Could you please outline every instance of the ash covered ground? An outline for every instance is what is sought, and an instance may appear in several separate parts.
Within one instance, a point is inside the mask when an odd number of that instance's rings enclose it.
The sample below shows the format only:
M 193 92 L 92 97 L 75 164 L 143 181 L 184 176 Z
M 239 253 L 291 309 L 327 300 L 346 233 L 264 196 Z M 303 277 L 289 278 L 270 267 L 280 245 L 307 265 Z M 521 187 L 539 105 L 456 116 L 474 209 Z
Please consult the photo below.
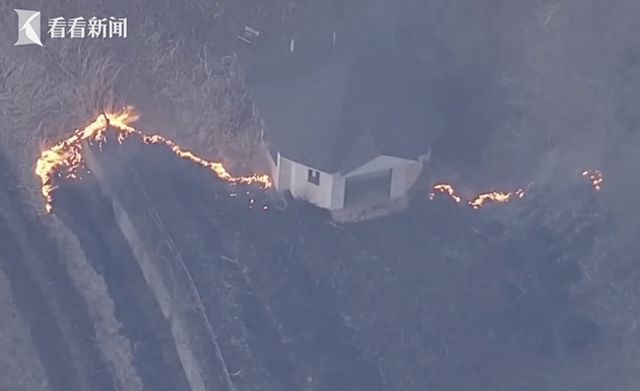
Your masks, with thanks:
M 325 212 L 293 199 L 285 203 L 255 187 L 229 184 L 214 177 L 210 171 L 178 158 L 165 147 L 128 141 L 121 146 L 113 144 L 97 155 L 124 209 L 134 222 L 141 241 L 167 264 L 183 262 L 191 273 L 236 389 L 285 390 L 410 390 L 424 387 L 455 391 L 473 384 L 480 389 L 538 389 L 552 387 L 570 362 L 597 360 L 608 335 L 574 291 L 584 277 L 579 261 L 593 250 L 594 239 L 606 228 L 606 215 L 589 183 L 577 183 L 570 193 L 549 195 L 542 188 L 514 204 L 489 206 L 478 212 L 442 198 L 430 202 L 425 195 L 417 196 L 407 212 L 367 222 L 336 226 Z M 127 239 L 115 219 L 112 205 L 93 175 L 85 175 L 82 180 L 63 183 L 55 195 L 55 211 L 78 237 L 87 258 L 106 281 L 125 334 L 135 347 L 133 362 L 148 389 L 189 389 L 168 324 L 149 290 Z M 194 332 L 214 373 L 219 363 L 207 331 Z M 186 298 L 175 305 L 189 307 L 196 317 L 197 307 Z M 563 199 L 564 216 L 554 216 L 558 198 Z M 221 372 L 210 378 L 219 387 L 226 387 Z

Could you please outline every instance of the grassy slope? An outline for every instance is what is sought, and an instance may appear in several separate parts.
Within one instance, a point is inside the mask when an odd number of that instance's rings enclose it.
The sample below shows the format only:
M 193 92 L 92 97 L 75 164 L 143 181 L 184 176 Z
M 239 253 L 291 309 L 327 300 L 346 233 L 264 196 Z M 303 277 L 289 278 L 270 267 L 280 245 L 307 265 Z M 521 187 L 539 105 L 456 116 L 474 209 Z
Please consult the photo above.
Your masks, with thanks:
M 620 2 L 614 7 L 598 10 L 591 1 L 543 2 L 525 11 L 516 6 L 504 7 L 498 1 L 476 7 L 462 2 L 429 2 L 429 6 L 417 1 L 407 3 L 411 22 L 406 24 L 410 34 L 437 38 L 423 40 L 424 55 L 433 65 L 427 71 L 448 69 L 443 85 L 451 102 L 451 131 L 441 140 L 438 159 L 479 184 L 494 184 L 497 177 L 510 185 L 516 178 L 531 177 L 554 188 L 563 199 L 571 199 L 573 188 L 557 184 L 582 166 L 595 162 L 606 170 L 610 192 L 602 197 L 603 207 L 614 215 L 605 232 L 599 235 L 590 253 L 579 257 L 583 273 L 579 286 L 586 298 L 583 304 L 611 335 L 601 354 L 617 351 L 610 359 L 633 387 L 635 370 L 624 362 L 636 362 L 635 321 L 638 308 L 635 259 L 639 218 L 631 209 L 639 185 L 635 173 L 638 140 L 634 104 L 637 100 L 638 65 L 633 45 L 635 8 L 633 2 Z M 124 8 L 133 19 L 149 15 L 150 24 L 137 24 L 128 43 L 81 47 L 50 44 L 44 52 L 32 47 L 19 52 L 10 47 L 11 38 L 1 40 L 0 64 L 2 132 L 0 142 L 21 182 L 21 197 L 37 211 L 41 206 L 31 166 L 39 143 L 55 139 L 81 124 L 105 104 L 124 101 L 144 106 L 148 127 L 162 132 L 205 154 L 220 156 L 227 138 L 211 138 L 210 129 L 251 129 L 253 123 L 240 121 L 245 103 L 240 80 L 228 85 L 230 68 L 217 58 L 231 47 L 218 37 L 262 18 L 264 25 L 293 29 L 295 23 L 281 25 L 294 10 L 286 0 L 261 9 L 235 1 L 213 3 L 203 1 L 175 9 L 167 2 L 156 2 L 152 8 L 128 3 L 67 1 L 68 12 L 121 14 Z M 416 247 L 416 253 L 456 254 L 472 258 L 477 251 L 465 216 L 462 223 L 451 223 L 442 235 L 436 229 L 415 237 L 440 237 L 437 249 Z M 401 361 L 419 362 L 398 345 L 427 344 L 425 330 L 430 323 L 426 317 L 423 324 L 411 326 L 410 332 L 378 331 L 396 336 L 398 342 L 373 349 L 371 361 L 387 368 Z M 380 282 L 393 277 L 395 300 L 387 297 L 385 288 L 375 303 L 387 298 L 392 303 L 402 301 L 404 285 L 421 270 L 408 269 L 402 276 L 386 273 L 387 264 L 378 269 Z M 450 283 L 437 268 L 428 274 L 435 279 L 416 286 L 435 287 L 436 292 L 423 291 L 421 300 L 442 293 Z M 550 200 L 546 207 L 559 213 L 541 214 L 547 227 L 571 219 L 570 206 L 558 207 Z M 335 277 L 364 275 L 378 255 L 372 250 L 374 257 L 363 255 L 361 268 L 352 273 L 342 273 L 341 263 L 334 265 Z M 438 318 L 448 320 L 447 304 L 459 305 L 475 295 L 445 296 Z M 15 4 L 6 2 L 1 9 L 8 22 L 0 24 L 3 37 L 14 35 L 11 9 Z M 581 378 L 585 385 L 597 384 L 611 374 L 604 368 Z M 505 98 L 507 104 L 501 109 L 492 108 L 480 123 L 473 113 L 484 112 L 484 104 Z M 19 5 L 62 13 L 62 4 L 33 2 Z M 463 286 L 467 282 L 466 267 L 445 273 Z M 400 369 L 391 376 L 401 383 L 402 373 L 421 372 L 424 365 Z M 452 358 L 454 344 L 442 337 L 435 343 Z M 442 373 L 455 373 L 456 361 L 441 360 Z M 210 38 L 212 58 L 202 61 L 204 40 Z M 382 233 L 367 233 L 382 242 L 392 233 L 380 227 Z M 533 249 L 520 251 L 550 261 L 558 254 L 539 255 Z M 195 17 L 202 18 L 193 32 L 183 20 Z M 368 294 L 352 305 L 365 307 L 372 300 Z M 482 360 L 471 355 L 462 360 L 469 366 Z M 214 72 L 207 78 L 202 77 L 207 63 Z M 557 366 L 559 372 L 572 370 L 571 364 Z M 427 216 L 423 218 L 450 221 L 446 216 Z M 326 258 L 340 260 L 343 255 L 338 251 Z M 482 281 L 493 288 L 492 273 Z M 472 262 L 480 276 L 487 270 Z M 347 278 L 341 291 L 355 284 Z M 432 332 L 439 337 L 448 324 Z M 517 346 L 505 348 L 510 355 L 517 351 Z M 521 281 L 506 289 L 522 289 Z M 417 307 L 414 311 L 431 312 L 431 308 Z M 148 99 L 155 93 L 164 103 Z M 435 354 L 425 347 L 423 358 Z M 513 230 L 514 220 L 508 220 L 507 230 Z M 377 322 L 358 319 L 371 327 Z M 344 250 L 352 258 L 361 253 Z M 460 149 L 467 158 L 460 160 Z M 532 234 L 525 230 L 522 239 Z M 473 138 L 466 137 L 473 128 Z
M 477 213 L 442 200 L 431 203 L 419 197 L 409 212 L 359 225 L 334 226 L 323 212 L 291 200 L 287 211 L 279 211 L 263 193 L 247 188 L 232 188 L 213 179 L 210 172 L 176 159 L 165 149 L 126 143 L 121 151 L 109 150 L 104 159 L 117 157 L 118 167 L 111 172 L 127 209 L 148 232 L 147 244 L 161 249 L 163 242 L 144 221 L 150 206 L 160 215 L 169 236 L 193 275 L 231 371 L 240 370 L 233 380 L 242 389 L 296 390 L 312 385 L 318 389 L 413 390 L 426 384 L 444 390 L 456 390 L 473 384 L 481 389 L 532 389 L 579 386 L 577 382 L 567 384 L 567 372 L 591 368 L 587 362 L 606 355 L 614 336 L 585 306 L 588 302 L 573 294 L 581 278 L 580 261 L 593 251 L 594 238 L 605 236 L 607 222 L 600 203 L 586 183 L 578 186 L 570 193 L 545 194 L 542 188 L 521 203 Z M 96 221 L 110 222 L 109 209 L 98 212 L 93 200 L 80 210 L 59 204 L 69 214 L 85 220 L 86 210 L 95 209 Z M 68 201 L 72 195 L 85 197 L 92 185 L 78 183 L 60 195 Z M 116 227 L 107 222 L 98 228 L 103 233 L 86 236 L 82 243 L 89 246 L 94 237 L 111 236 Z M 124 165 L 133 167 L 138 179 L 134 181 Z M 176 262 L 166 251 L 166 262 Z M 265 204 L 272 206 L 267 212 L 260 208 Z M 141 185 L 150 199 L 142 197 Z

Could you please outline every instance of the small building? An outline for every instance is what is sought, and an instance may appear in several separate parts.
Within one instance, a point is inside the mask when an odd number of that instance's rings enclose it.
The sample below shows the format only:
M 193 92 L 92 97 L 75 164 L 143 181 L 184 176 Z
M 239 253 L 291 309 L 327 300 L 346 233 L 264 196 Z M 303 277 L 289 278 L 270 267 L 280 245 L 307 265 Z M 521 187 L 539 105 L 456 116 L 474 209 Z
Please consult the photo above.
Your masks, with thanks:
M 389 206 L 397 202 L 403 202 L 424 168 L 427 155 L 385 153 L 384 149 L 375 144 L 371 136 L 367 134 L 363 136 L 343 160 L 327 161 L 326 165 L 315 163 L 312 159 L 308 159 L 293 150 L 279 150 L 267 144 L 272 154 L 270 158 L 272 177 L 277 190 L 289 190 L 294 197 L 304 199 L 316 205 L 333 211 L 350 209 L 359 210 Z
M 325 50 L 308 49 L 303 39 L 298 39 L 295 53 L 269 49 L 266 56 L 248 76 L 250 90 L 258 113 L 262 121 L 264 147 L 269 157 L 272 176 L 276 189 L 283 191 L 289 190 L 294 196 L 335 212 L 383 207 L 404 200 L 423 170 L 428 159 L 434 129 L 439 127 L 429 101 L 428 88 L 420 76 L 420 63 L 405 50 L 397 50 L 388 44 L 346 48 L 336 48 L 334 36 L 330 33 Z

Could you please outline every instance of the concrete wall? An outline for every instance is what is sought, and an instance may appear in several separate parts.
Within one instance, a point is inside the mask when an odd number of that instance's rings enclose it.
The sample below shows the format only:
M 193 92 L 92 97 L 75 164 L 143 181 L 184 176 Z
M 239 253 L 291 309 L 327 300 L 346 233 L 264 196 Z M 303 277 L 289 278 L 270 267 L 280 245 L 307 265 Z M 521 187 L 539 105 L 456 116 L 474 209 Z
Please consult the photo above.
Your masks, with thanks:
M 416 183 L 422 172 L 424 168 L 424 160 L 415 161 L 406 167 L 404 171 L 405 179 L 405 192 L 410 190 Z
M 415 162 L 415 161 L 400 167 L 393 168 L 391 196 L 392 198 L 406 195 L 414 184 L 421 172 L 423 167 L 422 162 Z
M 320 181 L 319 185 L 308 182 L 308 170 L 313 168 L 280 156 L 279 161 L 280 173 L 279 183 L 285 183 L 284 176 L 288 175 L 290 180 L 288 188 L 294 197 L 306 200 L 318 206 L 330 209 L 332 201 L 333 175 L 320 171 Z M 286 190 L 285 186 L 281 186 L 277 190 Z
M 317 170 L 320 174 L 320 184 L 316 185 L 308 181 L 308 170 L 313 168 L 286 158 L 279 154 L 274 170 L 273 179 L 277 189 L 283 191 L 289 189 L 294 197 L 304 199 L 318 206 L 333 210 L 338 210 L 344 207 L 345 186 L 346 178 L 385 170 L 392 169 L 391 198 L 403 197 L 415 182 L 422 170 L 423 166 L 422 161 L 417 161 L 389 156 L 379 156 L 345 175 L 331 174 Z
M 260 149 L 262 154 L 267 162 L 268 166 L 269 173 L 271 177 L 272 182 L 276 189 L 278 187 L 278 176 L 279 172 L 278 167 L 278 161 L 273 158 L 268 145 L 263 139 L 260 144 Z M 278 152 L 277 157 L 278 160 L 280 156 Z
M 344 208 L 345 194 L 345 190 L 346 178 L 338 174 L 335 174 L 333 180 L 333 187 L 331 197 L 331 205 L 330 209 L 334 210 L 338 210 Z

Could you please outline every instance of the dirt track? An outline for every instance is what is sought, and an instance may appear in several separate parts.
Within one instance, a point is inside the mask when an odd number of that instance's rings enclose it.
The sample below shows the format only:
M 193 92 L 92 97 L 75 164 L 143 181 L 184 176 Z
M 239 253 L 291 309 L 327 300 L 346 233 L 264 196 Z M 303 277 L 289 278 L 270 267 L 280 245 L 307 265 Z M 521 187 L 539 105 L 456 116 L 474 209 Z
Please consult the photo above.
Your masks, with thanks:
M 60 216 L 68 227 L 76 233 L 83 249 L 95 269 L 106 281 L 109 293 L 115 305 L 115 315 L 122 325 L 122 331 L 129 339 L 133 347 L 133 362 L 141 378 L 146 390 L 187 390 L 188 386 L 177 357 L 168 325 L 161 315 L 157 302 L 149 290 L 128 244 L 117 227 L 111 207 L 110 201 L 103 196 L 97 183 L 91 177 L 81 184 L 67 184 L 66 189 L 60 192 Z
M 2 254 L 0 267 L 8 278 L 18 311 L 29 324 L 35 347 L 46 372 L 52 391 L 80 390 L 113 390 L 113 384 L 110 375 L 95 343 L 96 338 L 86 307 L 61 261 L 54 242 L 50 239 L 43 224 L 30 214 L 19 193 L 17 182 L 4 158 L 0 154 L 0 177 L 3 187 L 0 191 L 0 204 L 12 206 L 3 209 L 0 215 L 0 250 Z

